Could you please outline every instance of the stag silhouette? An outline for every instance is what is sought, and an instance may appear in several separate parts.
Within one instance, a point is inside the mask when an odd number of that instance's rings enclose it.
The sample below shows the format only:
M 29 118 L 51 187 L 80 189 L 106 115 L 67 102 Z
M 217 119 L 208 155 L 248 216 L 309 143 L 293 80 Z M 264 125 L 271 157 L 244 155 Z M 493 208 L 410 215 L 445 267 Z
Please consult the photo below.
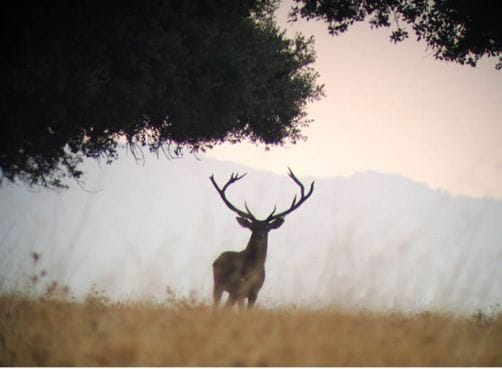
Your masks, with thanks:
M 230 308 L 237 302 L 241 310 L 244 306 L 244 301 L 247 297 L 247 307 L 251 308 L 255 304 L 258 293 L 265 280 L 265 262 L 267 254 L 268 240 L 268 231 L 279 228 L 284 223 L 284 217 L 300 207 L 312 194 L 314 187 L 314 182 L 311 183 L 309 191 L 305 194 L 304 185 L 299 181 L 290 168 L 288 175 L 300 188 L 300 197 L 299 201 L 295 195 L 289 209 L 276 214 L 276 206 L 265 220 L 259 220 L 251 213 L 245 201 L 245 211 L 240 210 L 228 201 L 225 194 L 226 189 L 233 183 L 243 178 L 246 174 L 241 175 L 232 173 L 231 177 L 221 189 L 217 184 L 213 175 L 209 176 L 211 181 L 227 207 L 238 215 L 237 220 L 241 226 L 249 229 L 252 233 L 246 248 L 240 252 L 230 251 L 223 252 L 213 263 L 214 285 L 213 296 L 215 308 L 219 305 L 223 292 L 227 291 L 229 296 L 225 306 Z

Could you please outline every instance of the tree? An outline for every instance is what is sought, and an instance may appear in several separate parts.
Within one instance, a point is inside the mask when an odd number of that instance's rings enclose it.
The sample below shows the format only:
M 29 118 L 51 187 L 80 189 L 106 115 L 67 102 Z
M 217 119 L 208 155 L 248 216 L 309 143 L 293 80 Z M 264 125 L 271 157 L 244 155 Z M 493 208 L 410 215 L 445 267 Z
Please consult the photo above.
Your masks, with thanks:
M 81 178 L 79 165 L 85 157 L 115 160 L 121 141 L 133 148 L 146 147 L 155 152 L 164 151 L 176 155 L 182 150 L 196 152 L 225 141 L 239 142 L 243 140 L 270 145 L 278 145 L 302 139 L 301 130 L 307 123 L 305 108 L 307 102 L 321 97 L 323 88 L 316 83 L 318 75 L 311 66 L 315 59 L 312 39 L 299 35 L 289 40 L 272 19 L 277 0 L 200 0 L 166 1 L 158 0 L 102 1 L 88 0 L 79 2 L 57 1 L 17 1 L 3 7 L 1 30 L 3 56 L 0 60 L 0 167 L 2 177 L 9 181 L 54 188 L 65 187 L 65 178 Z
M 368 18 L 372 28 L 395 26 L 389 38 L 394 42 L 402 41 L 409 36 L 408 31 L 401 25 L 405 23 L 411 26 L 418 40 L 423 39 L 434 52 L 434 57 L 438 59 L 476 66 L 478 60 L 483 56 L 500 56 L 502 52 L 502 26 L 499 3 L 495 1 L 455 0 L 385 0 L 373 1 L 351 0 L 295 0 L 296 4 L 289 15 L 294 21 L 300 16 L 307 19 L 319 19 L 327 22 L 329 31 L 333 36 L 344 32 L 356 22 L 364 21 Z M 502 69 L 502 56 L 496 65 L 496 69 Z

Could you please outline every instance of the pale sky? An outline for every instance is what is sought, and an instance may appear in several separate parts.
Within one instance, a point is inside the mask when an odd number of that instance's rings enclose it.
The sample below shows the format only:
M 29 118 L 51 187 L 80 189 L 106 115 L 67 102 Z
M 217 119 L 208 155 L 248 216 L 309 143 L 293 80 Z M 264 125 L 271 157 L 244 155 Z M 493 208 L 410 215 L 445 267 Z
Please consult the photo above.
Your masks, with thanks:
M 316 69 L 321 75 L 320 82 L 325 84 L 326 97 L 308 107 L 309 118 L 315 121 L 303 132 L 309 137 L 306 142 L 275 148 L 265 153 L 264 147 L 246 143 L 237 145 L 224 144 L 208 152 L 209 156 L 283 174 L 289 165 L 300 175 L 326 176 L 347 175 L 360 171 L 372 170 L 389 173 L 397 173 L 452 193 L 480 197 L 486 196 L 502 198 L 502 71 L 495 70 L 496 59 L 483 59 L 476 68 L 435 60 L 424 43 L 419 43 L 412 37 L 396 45 L 389 42 L 389 29 L 371 30 L 367 24 L 356 25 L 340 36 L 330 36 L 324 23 L 315 21 L 287 24 L 285 19 L 290 3 L 283 3 L 277 14 L 280 25 L 292 35 L 296 32 L 315 35 L 317 56 Z

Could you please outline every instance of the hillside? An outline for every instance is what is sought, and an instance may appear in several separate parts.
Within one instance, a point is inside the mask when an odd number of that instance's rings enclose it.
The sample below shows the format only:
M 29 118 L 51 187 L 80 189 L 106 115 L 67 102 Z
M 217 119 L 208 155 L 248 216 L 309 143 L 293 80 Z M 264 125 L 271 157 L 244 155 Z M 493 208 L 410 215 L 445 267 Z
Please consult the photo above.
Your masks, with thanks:
M 245 199 L 255 214 L 267 215 L 276 203 L 279 209 L 288 207 L 297 188 L 289 178 L 203 157 L 201 161 L 191 157 L 170 161 L 148 157 L 145 166 L 136 164 L 131 158 L 124 157 L 118 163 L 98 169 L 94 163 L 86 163 L 92 174 L 86 181 L 85 188 L 98 192 L 88 192 L 75 185 L 70 190 L 59 193 L 48 191 L 33 193 L 20 186 L 6 186 L 0 189 L 0 287 L 4 290 L 24 287 L 28 276 L 47 270 L 46 281 L 55 280 L 68 286 L 75 295 L 82 296 L 94 285 L 114 298 L 152 297 L 164 299 L 167 286 L 178 295 L 209 299 L 212 287 L 211 262 L 224 250 L 238 250 L 245 246 L 250 233 L 238 225 L 233 214 L 224 206 L 208 179 L 212 172 L 220 184 L 233 172 L 248 172 L 247 176 L 228 190 L 229 197 L 240 207 Z M 397 175 L 366 172 L 347 177 L 317 179 L 314 195 L 296 212 L 287 217 L 284 227 L 270 233 L 266 282 L 257 301 L 263 306 L 294 305 L 322 306 L 331 305 L 350 308 L 393 309 L 409 311 L 428 309 L 443 309 L 469 313 L 479 308 L 488 309 L 502 302 L 502 247 L 499 242 L 502 225 L 502 201 L 454 196 Z M 32 251 L 42 254 L 40 261 L 33 265 Z M 301 178 L 306 184 L 312 179 Z

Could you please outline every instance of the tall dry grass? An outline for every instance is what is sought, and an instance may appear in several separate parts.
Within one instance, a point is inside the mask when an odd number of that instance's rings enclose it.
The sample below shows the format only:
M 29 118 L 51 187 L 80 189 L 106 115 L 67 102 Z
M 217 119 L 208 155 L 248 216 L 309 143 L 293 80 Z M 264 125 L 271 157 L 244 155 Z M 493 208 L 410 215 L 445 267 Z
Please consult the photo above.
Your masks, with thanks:
M 454 317 L 432 313 L 410 316 L 396 314 L 348 313 L 333 311 L 307 311 L 298 309 L 237 311 L 213 311 L 209 306 L 180 302 L 167 306 L 150 302 L 126 303 L 111 303 L 94 297 L 80 303 L 53 299 L 37 299 L 12 295 L 0 297 L 0 365 L 93 365 L 191 366 L 208 365 L 213 366 L 262 365 L 283 366 L 306 365 L 311 366 L 360 365 L 413 366 L 446 365 L 502 365 L 502 313 L 489 317 L 483 314 L 469 318 Z

